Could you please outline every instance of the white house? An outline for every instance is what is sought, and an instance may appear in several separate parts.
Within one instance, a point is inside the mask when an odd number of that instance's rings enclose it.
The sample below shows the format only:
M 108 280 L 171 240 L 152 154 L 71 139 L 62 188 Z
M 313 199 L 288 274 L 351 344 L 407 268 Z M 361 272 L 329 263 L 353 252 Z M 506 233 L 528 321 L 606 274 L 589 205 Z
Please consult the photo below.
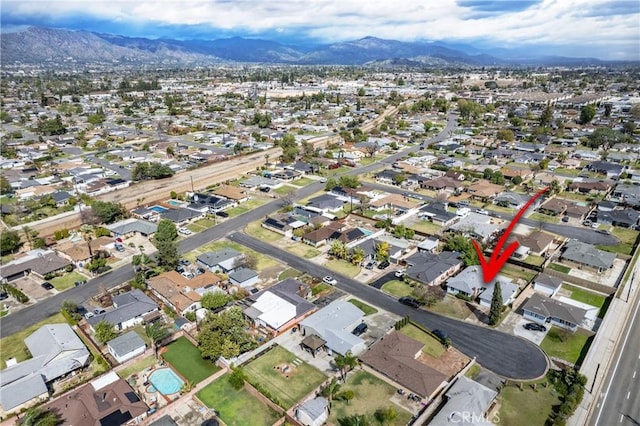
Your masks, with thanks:
M 300 322 L 300 330 L 305 336 L 316 335 L 326 341 L 326 347 L 334 353 L 345 355 L 348 351 L 357 356 L 366 349 L 366 342 L 360 338 L 352 334 L 351 332 L 355 326 L 362 322 L 364 316 L 363 312 L 351 303 L 341 300 L 336 300 L 320 310 L 306 318 Z
M 541 273 L 535 278 L 533 287 L 535 291 L 544 295 L 548 297 L 552 297 L 556 295 L 562 284 L 563 280 L 557 277 L 556 277 Z
M 502 279 L 492 281 L 484 286 L 484 290 L 479 294 L 478 298 L 480 305 L 490 308 L 492 301 L 496 282 L 499 281 L 503 305 L 504 306 L 508 305 L 513 302 L 517 294 L 519 287 L 511 282 L 508 278 L 502 276 Z
M 326 398 L 320 396 L 305 402 L 298 407 L 295 411 L 296 419 L 305 426 L 320 426 L 326 423 L 328 419 L 328 402 Z
M 159 306 L 150 298 L 140 290 L 136 289 L 131 291 L 114 297 L 113 302 L 114 309 L 95 315 L 87 320 L 92 328 L 102 320 L 114 325 L 116 330 L 123 330 L 137 325 L 143 323 L 143 316 L 151 312 L 159 310 Z
M 143 339 L 134 331 L 129 332 L 121 335 L 107 343 L 108 350 L 119 363 L 122 363 L 144 353 L 146 349 L 146 345 Z

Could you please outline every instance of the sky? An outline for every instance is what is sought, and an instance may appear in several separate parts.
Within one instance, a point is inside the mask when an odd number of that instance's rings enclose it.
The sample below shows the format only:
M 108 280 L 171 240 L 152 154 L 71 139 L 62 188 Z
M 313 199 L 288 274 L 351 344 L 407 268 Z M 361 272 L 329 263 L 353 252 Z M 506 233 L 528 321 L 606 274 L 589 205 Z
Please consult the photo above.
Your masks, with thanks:
M 493 48 L 518 49 L 530 53 L 607 59 L 640 60 L 640 0 L 294 0 L 213 0 L 93 1 L 2 0 L 0 12 L 0 27 L 2 32 L 18 31 L 29 26 L 39 26 L 77 30 L 82 29 L 97 32 L 149 38 L 212 39 L 236 36 L 269 39 L 291 44 L 322 44 L 357 39 L 368 36 L 405 41 L 442 41 L 468 44 L 482 49 Z

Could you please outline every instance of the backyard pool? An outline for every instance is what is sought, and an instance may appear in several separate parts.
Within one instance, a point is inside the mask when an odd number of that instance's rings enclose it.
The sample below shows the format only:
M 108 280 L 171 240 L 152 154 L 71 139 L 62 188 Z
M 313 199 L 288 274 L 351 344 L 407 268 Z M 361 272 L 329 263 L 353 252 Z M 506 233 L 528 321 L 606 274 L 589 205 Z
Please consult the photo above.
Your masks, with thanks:
M 156 390 L 164 395 L 170 395 L 179 392 L 185 382 L 181 378 L 177 376 L 175 372 L 169 368 L 163 368 L 155 371 L 149 376 L 149 381 L 152 385 L 149 389 L 150 392 Z
M 162 213 L 168 210 L 167 208 L 157 205 L 155 205 L 153 206 L 148 209 L 157 213 Z
M 172 206 L 179 207 L 183 205 L 183 203 L 179 201 L 175 200 L 171 200 L 167 201 L 167 204 L 170 204 Z

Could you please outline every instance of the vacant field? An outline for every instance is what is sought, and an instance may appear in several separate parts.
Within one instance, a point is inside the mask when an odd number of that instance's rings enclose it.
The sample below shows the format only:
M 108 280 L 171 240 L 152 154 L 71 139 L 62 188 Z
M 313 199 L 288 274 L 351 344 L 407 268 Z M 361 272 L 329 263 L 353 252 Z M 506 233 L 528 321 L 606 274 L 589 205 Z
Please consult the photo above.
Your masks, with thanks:
M 396 391 L 395 387 L 367 372 L 363 371 L 358 371 L 348 377 L 345 384 L 341 386 L 340 391 L 352 390 L 355 394 L 355 398 L 349 402 L 333 400 L 332 404 L 332 408 L 329 420 L 329 424 L 338 424 L 337 419 L 347 416 L 358 414 L 363 414 L 367 416 L 371 424 L 380 424 L 374 421 L 373 413 L 380 408 L 393 407 L 397 415 L 392 424 L 397 425 L 404 425 L 408 423 L 412 414 L 390 401 Z
M 287 409 L 291 407 L 326 379 L 325 375 L 314 367 L 300 360 L 296 356 L 280 346 L 276 346 L 245 366 L 244 371 L 251 382 L 258 382 L 267 389 L 283 403 Z M 284 366 L 288 367 L 286 372 L 281 371 Z
M 23 340 L 45 324 L 66 323 L 65 319 L 60 312 L 54 315 L 40 322 L 26 328 L 14 334 L 1 339 L 0 342 L 0 369 L 6 368 L 6 360 L 12 358 L 16 358 L 18 362 L 31 358 L 31 357 Z
M 436 358 L 437 358 L 444 354 L 446 350 L 443 345 L 439 340 L 420 329 L 412 324 L 408 324 L 402 328 L 400 332 L 420 342 L 425 344 L 422 350 L 423 352 Z
M 314 248 L 306 244 L 302 243 L 290 243 L 285 246 L 286 250 L 298 256 L 306 259 L 310 259 L 315 257 L 321 254 L 321 251 Z
M 128 378 L 128 377 L 134 373 L 139 373 L 152 365 L 156 362 L 155 356 L 151 355 L 136 361 L 136 362 L 117 372 L 118 376 L 124 379 Z
M 522 391 L 516 386 L 508 386 L 503 389 L 498 397 L 501 405 L 498 413 L 501 424 L 512 426 L 544 425 L 552 411 L 553 406 L 560 403 L 558 395 L 550 384 L 546 388 L 542 386 L 546 380 L 537 383 L 536 391 L 533 389 L 531 384 L 524 385 Z
M 283 185 L 283 186 L 273 189 L 272 192 L 274 192 L 280 195 L 286 195 L 293 192 L 297 190 L 297 188 L 293 186 L 289 185 Z
M 269 243 L 282 239 L 283 235 L 277 233 L 263 227 L 262 226 L 260 221 L 256 221 L 249 224 L 245 227 L 245 232 L 249 235 L 256 238 Z
M 200 350 L 184 337 L 182 337 L 166 346 L 167 350 L 162 355 L 164 359 L 168 362 L 184 377 L 193 384 L 196 384 L 220 370 L 212 361 L 203 359 L 200 354 Z
M 528 282 L 532 280 L 536 276 L 536 272 L 528 269 L 513 265 L 507 263 L 502 269 L 502 273 L 516 279 L 522 279 Z
M 227 375 L 225 375 L 205 387 L 197 393 L 198 398 L 208 407 L 216 410 L 222 420 L 226 425 L 233 426 L 255 425 L 256 426 L 270 426 L 276 421 L 279 416 L 276 412 L 249 393 L 243 388 L 236 390 L 229 384 Z
M 73 287 L 75 282 L 81 280 L 87 280 L 87 277 L 83 275 L 76 271 L 69 272 L 62 276 L 51 279 L 50 282 L 58 291 L 63 291 L 69 288 Z
M 348 302 L 352 304 L 364 312 L 365 317 L 366 316 L 377 313 L 378 311 L 377 309 L 359 300 L 355 299 L 349 299 Z
M 326 262 L 324 266 L 329 269 L 336 272 L 336 273 L 341 274 L 350 278 L 355 277 L 360 271 L 360 267 L 352 264 L 342 260 L 334 259 Z
M 577 332 L 573 333 L 569 331 L 565 331 L 557 327 L 553 326 L 544 339 L 540 346 L 549 356 L 560 358 L 576 365 L 580 365 L 588 349 L 593 338 L 588 337 Z

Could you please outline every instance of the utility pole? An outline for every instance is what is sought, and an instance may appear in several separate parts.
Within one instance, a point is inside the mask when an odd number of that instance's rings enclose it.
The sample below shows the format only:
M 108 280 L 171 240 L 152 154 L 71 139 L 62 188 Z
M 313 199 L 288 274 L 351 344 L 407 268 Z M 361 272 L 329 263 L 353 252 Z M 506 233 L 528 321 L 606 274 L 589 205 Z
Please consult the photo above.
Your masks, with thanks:
M 190 176 L 191 182 L 192 193 L 195 194 L 194 186 L 193 177 L 194 176 Z

